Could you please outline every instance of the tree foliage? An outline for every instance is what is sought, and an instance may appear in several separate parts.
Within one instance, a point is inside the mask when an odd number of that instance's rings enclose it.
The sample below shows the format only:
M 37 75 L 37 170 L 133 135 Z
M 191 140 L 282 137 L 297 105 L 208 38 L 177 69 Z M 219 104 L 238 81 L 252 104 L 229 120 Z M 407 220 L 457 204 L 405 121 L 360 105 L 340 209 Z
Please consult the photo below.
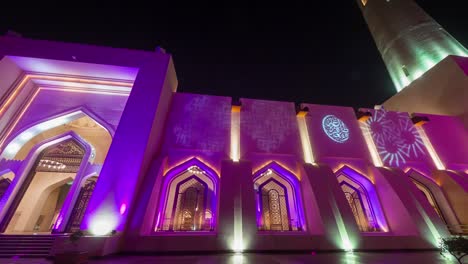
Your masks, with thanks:
M 450 254 L 456 258 L 459 263 L 461 263 L 462 258 L 468 255 L 468 240 L 466 237 L 462 236 L 452 236 L 454 237 L 443 238 L 441 241 L 441 254 L 448 252 Z

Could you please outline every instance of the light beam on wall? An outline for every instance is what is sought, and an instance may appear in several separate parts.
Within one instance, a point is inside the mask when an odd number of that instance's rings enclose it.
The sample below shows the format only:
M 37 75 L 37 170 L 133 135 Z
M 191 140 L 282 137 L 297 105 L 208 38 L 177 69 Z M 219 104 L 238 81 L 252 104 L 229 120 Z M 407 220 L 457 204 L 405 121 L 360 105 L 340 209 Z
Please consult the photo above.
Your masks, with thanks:
M 243 239 L 243 233 L 242 228 L 243 230 L 242 217 L 242 205 L 241 198 L 240 196 L 235 198 L 234 203 L 234 237 L 232 245 L 232 250 L 237 253 L 242 253 L 245 248 L 244 242 Z
M 90 231 L 93 235 L 98 236 L 100 236 L 109 235 L 117 225 L 117 220 L 115 216 L 111 214 L 104 214 L 106 215 L 101 215 L 92 220 L 90 226 Z
M 353 251 L 353 246 L 351 242 L 342 217 L 340 212 L 336 203 L 336 201 L 333 201 L 332 207 L 332 211 L 334 215 L 337 224 L 338 232 L 340 236 L 341 240 L 341 247 L 344 251 L 351 252 Z
M 240 159 L 240 107 L 238 106 L 234 106 L 232 107 L 231 116 L 231 142 L 230 155 L 231 159 L 235 162 L 238 162 Z
M 378 152 L 374 141 L 371 134 L 369 127 L 369 125 L 365 122 L 360 121 L 360 127 L 366 143 L 368 147 L 374 166 L 379 167 L 383 167 L 383 165 L 382 161 Z
M 438 170 L 444 170 L 446 169 L 440 158 L 434 148 L 423 128 L 422 126 L 415 126 L 429 154 L 435 165 Z
M 301 141 L 304 157 L 304 162 L 310 164 L 314 164 L 315 162 L 314 158 L 311 144 L 308 130 L 306 122 L 305 117 L 304 115 L 298 115 L 297 117 L 298 125 Z

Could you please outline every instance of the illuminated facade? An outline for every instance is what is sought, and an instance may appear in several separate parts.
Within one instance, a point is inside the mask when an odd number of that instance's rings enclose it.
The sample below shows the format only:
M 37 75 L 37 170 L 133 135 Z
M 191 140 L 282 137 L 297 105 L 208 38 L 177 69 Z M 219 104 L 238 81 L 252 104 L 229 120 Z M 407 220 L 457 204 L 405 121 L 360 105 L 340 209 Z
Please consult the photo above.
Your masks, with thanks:
M 349 107 L 258 100 L 243 98 L 234 102 L 232 98 L 176 92 L 177 80 L 171 56 L 160 50 L 148 52 L 34 40 L 3 36 L 0 40 L 0 232 L 5 235 L 62 234 L 84 229 L 87 235 L 80 241 L 80 246 L 97 256 L 115 252 L 222 251 L 274 251 L 424 249 L 434 249 L 441 237 L 466 232 L 468 217 L 465 207 L 467 201 L 468 139 L 462 120 L 453 116 L 397 112 L 386 109 L 361 109 L 357 112 Z M 52 253 L 60 251 L 66 237 L 56 236 Z M 374 1 L 362 1 L 371 9 Z

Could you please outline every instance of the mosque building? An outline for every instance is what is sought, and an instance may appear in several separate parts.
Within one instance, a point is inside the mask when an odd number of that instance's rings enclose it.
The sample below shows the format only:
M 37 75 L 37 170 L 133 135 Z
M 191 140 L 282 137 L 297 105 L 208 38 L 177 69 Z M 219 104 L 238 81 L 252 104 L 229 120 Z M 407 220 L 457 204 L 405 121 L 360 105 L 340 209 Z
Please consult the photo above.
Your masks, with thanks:
M 97 256 L 121 252 L 205 252 L 435 249 L 442 237 L 468 233 L 468 133 L 468 51 L 411 0 L 357 0 L 398 93 L 387 101 L 373 109 L 311 104 L 227 97 L 177 92 L 177 76 L 171 56 L 161 48 L 153 52 L 28 39 L 15 36 L 0 36 L 0 241 L 7 241 L 9 248 L 0 243 L 0 257 L 12 254 L 43 256 L 60 252 L 70 233 L 83 230 L 85 235 L 79 242 L 79 248 Z

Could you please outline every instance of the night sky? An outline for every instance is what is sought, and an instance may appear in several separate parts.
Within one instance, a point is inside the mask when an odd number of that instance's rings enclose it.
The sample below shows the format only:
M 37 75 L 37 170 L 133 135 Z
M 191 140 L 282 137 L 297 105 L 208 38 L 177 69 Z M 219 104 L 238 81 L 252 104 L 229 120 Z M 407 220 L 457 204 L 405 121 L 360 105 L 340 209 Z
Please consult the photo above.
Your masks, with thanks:
M 179 82 L 179 91 L 186 92 L 239 97 L 359 107 L 371 107 L 384 101 L 395 93 L 393 86 L 355 0 L 340 1 L 304 1 L 296 4 L 284 1 L 280 4 L 257 5 L 251 4 L 242 7 L 203 5 L 197 1 L 197 6 L 153 2 L 151 6 L 138 5 L 131 0 L 123 4 L 117 1 L 112 5 L 100 6 L 88 6 L 80 2 L 63 1 L 53 6 L 46 5 L 42 1 L 40 6 L 24 8 L 25 3 L 17 7 L 2 7 L 0 18 L 0 34 L 4 34 L 8 29 L 21 33 L 23 37 L 136 49 L 151 50 L 160 45 L 173 55 Z M 468 44 L 468 17 L 464 13 L 463 0 L 419 0 L 419 4 L 467 48 Z

